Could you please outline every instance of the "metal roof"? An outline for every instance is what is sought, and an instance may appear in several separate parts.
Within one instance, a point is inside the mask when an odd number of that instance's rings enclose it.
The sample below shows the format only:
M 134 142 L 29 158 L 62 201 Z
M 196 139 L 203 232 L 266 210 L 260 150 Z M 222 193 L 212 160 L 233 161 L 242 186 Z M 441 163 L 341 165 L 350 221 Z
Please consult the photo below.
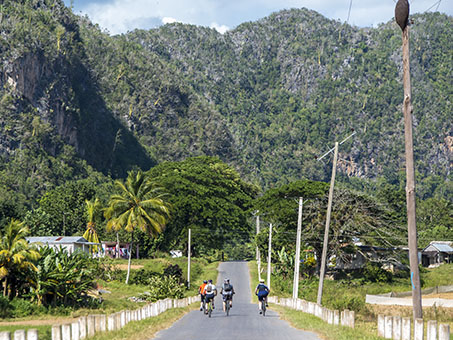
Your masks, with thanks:
M 41 236 L 37 237 L 28 237 L 24 238 L 30 243 L 34 243 L 53 244 L 71 244 L 75 243 L 77 244 L 81 243 L 85 244 L 89 243 L 84 237 L 80 236 Z
M 446 242 L 431 242 L 430 245 L 425 248 L 424 251 L 435 251 L 428 248 L 434 248 L 438 250 L 440 252 L 449 253 L 453 253 L 453 247 L 449 244 Z
M 453 253 L 453 249 L 450 245 L 442 243 L 432 243 L 431 245 L 438 249 L 439 251 L 449 253 Z

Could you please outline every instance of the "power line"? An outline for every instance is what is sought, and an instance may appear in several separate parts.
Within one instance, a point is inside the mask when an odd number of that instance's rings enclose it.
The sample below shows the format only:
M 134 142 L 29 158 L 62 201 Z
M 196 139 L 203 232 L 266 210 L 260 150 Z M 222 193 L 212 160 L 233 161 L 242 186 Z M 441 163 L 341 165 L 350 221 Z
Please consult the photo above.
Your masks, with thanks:
M 349 11 L 348 9 L 348 14 L 346 22 L 349 22 L 350 16 L 352 5 L 352 0 L 350 0 Z

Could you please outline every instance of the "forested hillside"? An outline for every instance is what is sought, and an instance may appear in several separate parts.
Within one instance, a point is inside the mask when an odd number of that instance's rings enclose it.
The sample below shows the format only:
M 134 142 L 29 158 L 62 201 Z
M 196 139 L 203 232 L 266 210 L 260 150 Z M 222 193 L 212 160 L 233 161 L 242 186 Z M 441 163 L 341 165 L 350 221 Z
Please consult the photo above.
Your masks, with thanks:
M 362 29 L 327 19 L 315 12 L 304 9 L 281 11 L 259 21 L 245 23 L 223 35 L 212 29 L 175 23 L 148 31 L 137 30 L 120 36 L 110 36 L 84 17 L 75 16 L 60 0 L 0 0 L 0 189 L 5 205 L 11 200 L 23 202 L 28 207 L 45 192 L 69 180 L 91 177 L 98 180 L 104 175 L 123 178 L 127 170 L 137 167 L 147 169 L 165 160 L 179 161 L 191 156 L 216 156 L 238 169 L 244 179 L 266 188 L 283 184 L 302 178 L 329 181 L 330 162 L 317 162 L 315 158 L 355 129 L 356 136 L 340 148 L 340 179 L 357 187 L 368 186 L 377 180 L 399 185 L 404 162 L 403 129 L 401 107 L 402 98 L 401 30 L 392 21 L 376 28 Z M 415 153 L 420 197 L 452 197 L 453 125 L 452 112 L 453 84 L 453 18 L 437 13 L 415 14 L 411 32 L 411 61 L 413 88 Z

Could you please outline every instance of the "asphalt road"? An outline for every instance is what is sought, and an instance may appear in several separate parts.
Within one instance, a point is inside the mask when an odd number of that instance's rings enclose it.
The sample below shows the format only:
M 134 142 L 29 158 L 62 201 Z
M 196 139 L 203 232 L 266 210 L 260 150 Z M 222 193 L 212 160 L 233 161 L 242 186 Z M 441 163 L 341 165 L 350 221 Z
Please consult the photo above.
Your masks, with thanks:
M 314 333 L 298 330 L 290 326 L 287 322 L 280 319 L 277 313 L 267 309 L 265 318 L 259 314 L 258 305 L 251 302 L 250 280 L 247 262 L 223 262 L 219 268 L 219 274 L 216 285 L 219 291 L 224 278 L 229 278 L 234 287 L 236 293 L 234 296 L 233 305 L 228 318 L 222 310 L 222 301 L 219 295 L 215 299 L 215 308 L 210 319 L 199 310 L 188 313 L 169 328 L 158 333 L 155 339 L 187 340 L 247 340 L 251 339 L 268 340 L 274 339 L 283 340 L 287 339 L 296 340 L 300 339 L 307 340 L 320 340 Z

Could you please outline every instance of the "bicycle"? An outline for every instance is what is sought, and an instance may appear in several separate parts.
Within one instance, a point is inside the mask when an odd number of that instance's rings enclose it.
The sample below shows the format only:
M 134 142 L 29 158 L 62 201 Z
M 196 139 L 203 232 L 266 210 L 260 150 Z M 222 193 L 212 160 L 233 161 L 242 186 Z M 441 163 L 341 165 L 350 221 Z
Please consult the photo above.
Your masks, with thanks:
M 265 316 L 266 310 L 266 298 L 264 298 L 261 302 L 261 308 L 263 317 Z
M 207 314 L 209 318 L 211 318 L 212 308 L 212 299 L 209 299 L 209 303 L 208 301 L 207 306 L 208 307 L 204 307 L 204 311 L 206 315 Z M 204 306 L 206 305 L 206 301 L 204 304 Z
M 229 316 L 230 306 L 230 299 L 228 298 L 224 301 L 225 305 L 225 310 L 226 316 Z

